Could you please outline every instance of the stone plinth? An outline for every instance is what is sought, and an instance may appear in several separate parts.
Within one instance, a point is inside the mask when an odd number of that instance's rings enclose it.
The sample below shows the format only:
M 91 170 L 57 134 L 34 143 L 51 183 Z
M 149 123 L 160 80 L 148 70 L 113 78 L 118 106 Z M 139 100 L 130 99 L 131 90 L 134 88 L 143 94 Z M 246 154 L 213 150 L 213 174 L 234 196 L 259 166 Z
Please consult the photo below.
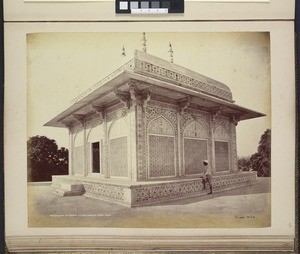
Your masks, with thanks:
M 100 199 L 132 207 L 166 202 L 171 200 L 175 200 L 206 194 L 207 190 L 205 190 L 201 178 L 177 179 L 162 181 L 147 181 L 138 183 L 109 179 L 99 179 L 88 177 L 64 176 L 53 176 L 52 181 L 52 186 L 56 191 L 67 185 L 71 185 L 82 184 L 84 187 L 84 195 L 91 198 Z M 234 173 L 216 176 L 213 177 L 213 191 L 218 192 L 223 190 L 236 188 L 249 185 L 256 183 L 256 172 L 240 172 L 238 173 Z

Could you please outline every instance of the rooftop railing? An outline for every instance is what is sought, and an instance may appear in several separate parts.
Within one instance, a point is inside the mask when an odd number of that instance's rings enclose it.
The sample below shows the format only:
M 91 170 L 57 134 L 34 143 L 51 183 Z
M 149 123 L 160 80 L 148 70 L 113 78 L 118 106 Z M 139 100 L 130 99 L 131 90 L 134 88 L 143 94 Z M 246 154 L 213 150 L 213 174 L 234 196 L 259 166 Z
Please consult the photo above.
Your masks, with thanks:
M 72 100 L 71 103 L 73 104 L 79 101 L 89 94 L 94 91 L 100 87 L 105 83 L 111 79 L 115 77 L 123 71 L 126 70 L 133 70 L 134 66 L 134 59 L 132 59 L 126 63 L 119 68 L 114 71 L 95 84 Z

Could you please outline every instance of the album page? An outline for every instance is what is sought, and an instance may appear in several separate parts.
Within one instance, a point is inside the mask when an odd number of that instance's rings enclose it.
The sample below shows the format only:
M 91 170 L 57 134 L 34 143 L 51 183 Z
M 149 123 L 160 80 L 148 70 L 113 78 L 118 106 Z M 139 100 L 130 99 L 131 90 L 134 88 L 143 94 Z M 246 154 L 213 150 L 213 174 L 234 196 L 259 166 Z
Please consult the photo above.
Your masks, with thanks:
M 216 22 L 197 22 L 51 22 L 9 22 L 5 24 L 5 94 L 4 109 L 5 214 L 6 240 L 10 251 L 161 250 L 253 250 L 293 251 L 295 235 L 295 76 L 294 21 L 256 21 Z M 66 12 L 66 18 L 71 19 L 71 14 Z

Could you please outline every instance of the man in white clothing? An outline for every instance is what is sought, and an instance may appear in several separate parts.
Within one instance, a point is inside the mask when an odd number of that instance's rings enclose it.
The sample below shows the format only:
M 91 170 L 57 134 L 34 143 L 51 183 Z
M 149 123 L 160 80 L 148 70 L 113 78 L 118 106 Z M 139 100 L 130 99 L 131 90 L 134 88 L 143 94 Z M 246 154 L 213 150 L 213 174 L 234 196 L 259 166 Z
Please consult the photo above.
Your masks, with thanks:
M 203 179 L 204 189 L 206 189 L 206 181 L 209 185 L 210 191 L 208 194 L 212 194 L 212 172 L 208 162 L 208 160 L 203 160 L 203 165 L 205 166 L 204 175 Z

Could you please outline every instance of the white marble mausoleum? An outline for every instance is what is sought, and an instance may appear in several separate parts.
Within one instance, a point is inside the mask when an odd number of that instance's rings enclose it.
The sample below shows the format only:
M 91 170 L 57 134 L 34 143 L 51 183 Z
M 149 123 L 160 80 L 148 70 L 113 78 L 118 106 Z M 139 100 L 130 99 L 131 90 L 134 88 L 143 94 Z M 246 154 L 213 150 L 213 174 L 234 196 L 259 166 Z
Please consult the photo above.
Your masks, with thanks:
M 236 105 L 229 87 L 219 82 L 178 65 L 140 51 L 135 51 L 134 58 L 76 98 L 71 106 L 48 122 L 46 126 L 69 128 L 69 176 L 53 176 L 52 185 L 60 195 L 84 195 L 130 206 L 136 206 L 172 200 L 206 193 L 200 178 L 204 169 L 201 161 L 208 159 L 214 173 L 213 180 L 214 190 L 233 188 L 254 183 L 256 179 L 256 172 L 237 172 L 236 126 L 239 121 L 264 116 L 261 113 Z

